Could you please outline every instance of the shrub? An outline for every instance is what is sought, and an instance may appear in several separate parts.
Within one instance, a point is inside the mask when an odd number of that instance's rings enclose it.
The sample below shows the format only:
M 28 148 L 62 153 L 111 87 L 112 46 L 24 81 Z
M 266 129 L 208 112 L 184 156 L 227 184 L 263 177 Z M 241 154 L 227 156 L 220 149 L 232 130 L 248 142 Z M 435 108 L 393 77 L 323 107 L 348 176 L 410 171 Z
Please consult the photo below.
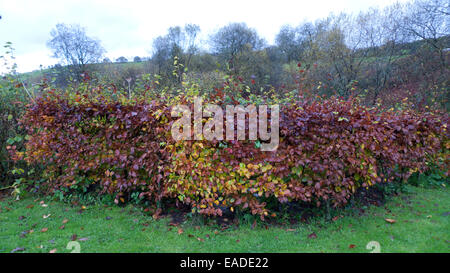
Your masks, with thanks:
M 169 131 L 174 120 L 170 115 L 170 104 L 160 100 L 115 101 L 102 96 L 73 95 L 57 95 L 50 92 L 28 108 L 22 121 L 28 131 L 29 137 L 24 158 L 29 163 L 46 163 L 46 192 L 58 191 L 63 192 L 78 191 L 114 194 L 116 203 L 143 198 L 160 207 L 162 199 L 169 198 L 189 205 L 198 213 L 210 215 L 222 215 L 225 209 L 233 211 L 238 208 L 263 217 L 269 215 L 265 200 L 275 199 L 279 202 L 304 202 L 335 207 L 344 205 L 359 188 L 406 179 L 413 173 L 427 171 L 429 162 L 438 165 L 448 173 L 448 149 L 450 144 L 447 128 L 449 116 L 430 113 L 418 113 L 411 111 L 382 111 L 358 105 L 356 101 L 333 98 L 321 101 L 295 101 L 282 106 L 280 118 L 280 145 L 275 152 L 260 152 L 258 141 L 193 141 L 175 142 Z

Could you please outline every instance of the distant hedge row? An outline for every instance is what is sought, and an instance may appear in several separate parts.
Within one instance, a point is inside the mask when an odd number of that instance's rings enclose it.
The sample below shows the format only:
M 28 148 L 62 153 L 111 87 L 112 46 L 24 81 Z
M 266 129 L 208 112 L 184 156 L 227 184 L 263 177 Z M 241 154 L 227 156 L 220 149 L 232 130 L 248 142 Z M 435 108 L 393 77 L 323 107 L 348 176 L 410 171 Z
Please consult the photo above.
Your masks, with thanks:
M 186 141 L 175 142 L 171 136 L 171 126 L 175 119 L 170 116 L 170 107 L 159 101 L 123 103 L 99 99 L 85 100 L 81 102 L 65 96 L 51 95 L 37 100 L 35 104 L 29 107 L 22 121 L 29 133 L 25 154 L 16 152 L 16 160 L 23 159 L 30 163 L 37 163 L 46 165 L 46 177 L 45 188 L 50 192 L 57 190 L 69 192 L 82 188 L 86 191 L 96 191 L 102 194 L 113 194 L 118 202 L 125 202 L 135 193 L 155 204 L 168 197 L 190 205 L 198 213 L 210 215 L 221 215 L 224 209 L 245 209 L 264 218 L 269 212 L 266 207 L 267 200 L 313 202 L 319 206 L 323 204 L 338 206 L 345 204 L 358 188 L 372 186 L 377 183 L 387 183 L 397 179 L 407 179 L 412 173 L 427 170 L 427 164 L 435 164 L 449 170 L 449 151 L 448 115 L 438 116 L 431 113 L 380 111 L 363 107 L 353 102 L 335 99 L 313 102 L 298 102 L 281 106 L 280 118 L 280 145 L 275 152 L 261 152 L 256 141 Z

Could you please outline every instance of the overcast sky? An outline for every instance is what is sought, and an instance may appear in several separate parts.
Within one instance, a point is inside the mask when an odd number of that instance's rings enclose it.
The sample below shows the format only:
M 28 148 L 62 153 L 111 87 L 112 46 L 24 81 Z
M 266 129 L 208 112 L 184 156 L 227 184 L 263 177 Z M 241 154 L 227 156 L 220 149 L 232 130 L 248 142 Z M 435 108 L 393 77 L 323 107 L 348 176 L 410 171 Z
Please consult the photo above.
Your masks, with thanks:
M 16 61 L 18 65 L 18 71 L 23 72 L 38 69 L 41 64 L 45 67 L 57 63 L 57 59 L 51 58 L 52 54 L 46 46 L 46 42 L 50 37 L 50 31 L 57 23 L 76 24 L 86 27 L 87 34 L 100 40 L 107 52 L 106 56 L 113 60 L 121 56 L 131 59 L 135 56 L 149 56 L 151 52 L 151 44 L 153 39 L 160 35 L 164 35 L 169 27 L 178 25 L 183 26 L 187 23 L 199 24 L 201 31 L 201 38 L 206 41 L 209 35 L 221 27 L 231 22 L 245 22 L 249 26 L 256 29 L 260 36 L 272 44 L 277 33 L 282 25 L 287 24 L 295 26 L 306 20 L 313 21 L 317 19 L 326 17 L 330 12 L 338 13 L 342 11 L 357 13 L 370 7 L 383 7 L 394 2 L 394 0 L 275 0 L 270 1 L 264 0 L 223 0 L 219 1 L 211 0 L 169 0 L 147 1 L 122 0 L 14 0 L 8 1 L 0 0 L 0 46 L 4 45 L 8 41 L 12 42 L 15 49 Z M 0 56 L 4 53 L 3 47 L 0 47 Z M 0 66 L 0 73 L 5 69 Z

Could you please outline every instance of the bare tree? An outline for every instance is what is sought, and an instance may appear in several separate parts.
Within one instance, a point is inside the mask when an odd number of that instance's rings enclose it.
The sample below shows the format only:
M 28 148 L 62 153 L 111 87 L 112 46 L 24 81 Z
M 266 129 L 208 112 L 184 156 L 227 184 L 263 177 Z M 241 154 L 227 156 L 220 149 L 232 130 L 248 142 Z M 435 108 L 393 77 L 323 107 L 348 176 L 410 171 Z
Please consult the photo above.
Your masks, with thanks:
M 230 63 L 230 66 L 237 75 L 239 68 L 238 63 L 238 56 L 248 50 L 258 50 L 263 48 L 265 41 L 259 37 L 256 31 L 250 28 L 244 23 L 232 23 L 221 28 L 215 35 L 211 37 L 211 44 L 214 52 L 223 60 Z
M 401 24 L 402 28 L 411 35 L 413 40 L 421 39 L 432 48 L 431 49 L 438 53 L 442 68 L 447 68 L 446 60 L 444 52 L 444 48 L 448 46 L 443 39 L 438 39 L 442 37 L 450 34 L 450 5 L 448 1 L 444 0 L 417 0 L 406 5 L 406 13 L 403 24 Z
M 200 29 L 199 25 L 187 24 L 183 27 L 177 26 L 169 28 L 167 34 L 163 36 L 160 36 L 153 40 L 153 53 L 152 60 L 157 65 L 159 74 L 163 73 L 167 76 L 174 79 L 176 82 L 181 83 L 183 74 L 188 68 L 192 60 L 192 56 L 198 52 L 197 40 Z M 177 65 L 176 72 L 173 68 L 173 61 L 177 58 Z
M 86 65 L 90 63 L 94 63 L 99 61 L 105 52 L 104 48 L 101 46 L 100 41 L 93 38 L 88 37 L 84 28 L 78 25 L 57 24 L 55 28 L 50 33 L 52 38 L 47 43 L 48 48 L 53 49 L 54 57 L 60 59 L 62 64 L 68 65 L 75 69 L 75 74 L 76 72 L 79 78 L 79 74 L 86 70 Z
M 288 25 L 286 25 L 281 28 L 279 33 L 277 35 L 275 40 L 278 47 L 284 55 L 285 60 L 289 63 L 295 60 L 299 60 L 302 49 L 301 45 L 302 41 L 300 36 L 300 32 L 296 29 Z

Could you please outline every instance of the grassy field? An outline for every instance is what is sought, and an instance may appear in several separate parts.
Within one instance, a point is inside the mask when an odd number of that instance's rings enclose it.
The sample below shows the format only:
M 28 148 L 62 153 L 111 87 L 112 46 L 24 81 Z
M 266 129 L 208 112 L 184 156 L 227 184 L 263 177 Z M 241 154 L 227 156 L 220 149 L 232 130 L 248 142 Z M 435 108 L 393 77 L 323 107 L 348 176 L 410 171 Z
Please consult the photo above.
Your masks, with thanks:
M 367 208 L 364 212 L 352 213 L 342 211 L 342 216 L 329 222 L 321 218 L 313 219 L 311 224 L 300 224 L 293 226 L 271 226 L 267 227 L 260 221 L 255 227 L 251 221 L 240 220 L 240 226 L 233 226 L 223 230 L 219 226 L 201 224 L 198 218 L 190 219 L 178 226 L 172 226 L 168 218 L 153 220 L 140 209 L 131 205 L 123 208 L 100 205 L 82 207 L 35 197 L 31 197 L 18 201 L 8 198 L 0 200 L 0 253 L 19 252 L 72 252 L 67 247 L 68 243 L 74 239 L 78 242 L 82 253 L 91 252 L 361 252 L 365 253 L 370 252 L 366 247 L 371 240 L 379 243 L 381 252 L 450 252 L 450 192 L 449 188 L 429 189 L 409 187 L 407 193 L 390 198 L 384 206 Z M 389 224 L 389 219 L 396 221 Z

